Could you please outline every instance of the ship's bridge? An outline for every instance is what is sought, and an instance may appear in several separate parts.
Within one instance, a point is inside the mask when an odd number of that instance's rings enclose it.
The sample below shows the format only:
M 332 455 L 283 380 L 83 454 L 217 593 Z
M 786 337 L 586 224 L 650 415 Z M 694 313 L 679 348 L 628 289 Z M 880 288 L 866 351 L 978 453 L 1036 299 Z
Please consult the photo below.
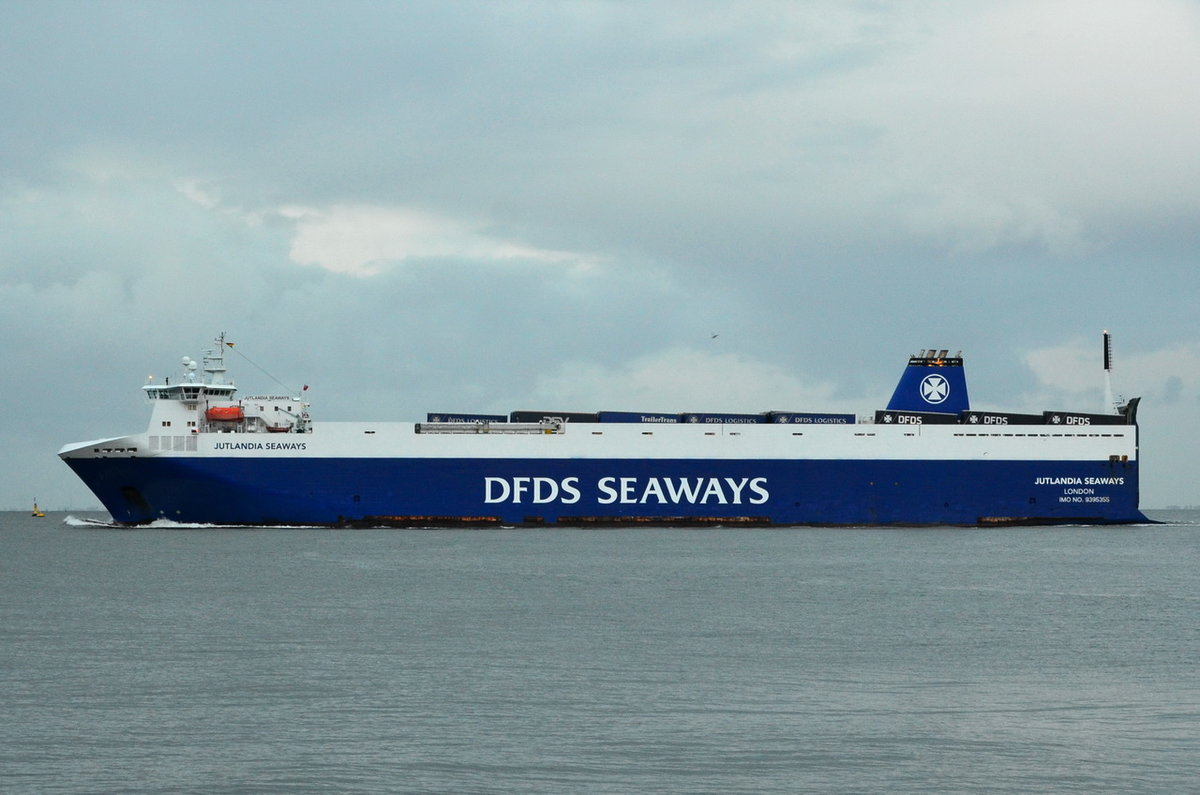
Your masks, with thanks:
M 147 384 L 142 387 L 150 400 L 171 400 L 189 403 L 196 403 L 203 400 L 232 400 L 237 388 L 233 385 L 224 385 L 195 383 L 173 384 Z
M 204 352 L 202 365 L 204 374 L 202 378 L 197 377 L 198 362 L 187 356 L 182 357 L 183 375 L 177 378 L 177 383 L 172 384 L 170 377 L 162 384 L 153 383 L 153 377 L 142 388 L 149 399 L 178 401 L 187 404 L 196 404 L 202 401 L 231 401 L 236 390 L 236 386 L 225 379 L 224 350 L 227 344 L 222 333 L 214 342 L 214 347 Z

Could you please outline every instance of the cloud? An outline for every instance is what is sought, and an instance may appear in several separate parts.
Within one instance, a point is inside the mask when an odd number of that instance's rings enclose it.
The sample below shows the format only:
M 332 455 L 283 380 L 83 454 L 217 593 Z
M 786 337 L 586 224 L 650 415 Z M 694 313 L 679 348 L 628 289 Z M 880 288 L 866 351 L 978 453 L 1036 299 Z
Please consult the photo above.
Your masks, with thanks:
M 1040 248 L 1057 258 L 1082 256 L 1100 247 L 1098 241 L 1088 239 L 1082 218 L 1068 214 L 1039 199 L 1028 197 L 995 197 L 953 186 L 935 186 L 918 202 L 901 213 L 908 218 L 908 226 L 918 238 L 924 238 L 958 259 L 1005 248 L 1030 246 Z
M 279 214 L 295 223 L 296 233 L 288 256 L 297 263 L 315 265 L 333 272 L 357 276 L 374 276 L 392 264 L 418 259 L 465 259 L 490 264 L 530 263 L 586 269 L 594 266 L 595 260 L 579 253 L 538 248 L 488 233 L 476 225 L 413 208 L 360 205 L 336 205 L 325 210 L 295 206 L 280 208 Z
M 1150 402 L 1175 403 L 1182 396 L 1200 396 L 1200 342 L 1177 343 L 1157 350 L 1124 353 L 1115 351 L 1113 371 L 1114 390 L 1130 390 Z M 1099 338 L 1092 342 L 1076 339 L 1053 346 L 1035 350 L 1026 355 L 1025 362 L 1035 375 L 1039 395 L 1032 399 L 1078 401 L 1095 395 L 1103 384 L 1102 353 Z
M 336 204 L 326 207 L 290 205 L 249 209 L 224 203 L 219 186 L 196 179 L 181 179 L 174 182 L 179 193 L 204 210 L 247 227 L 258 227 L 267 219 L 278 219 L 294 230 L 288 257 L 297 264 L 317 266 L 332 273 L 358 277 L 376 276 L 395 264 L 419 260 L 451 260 L 489 265 L 531 264 L 557 266 L 565 270 L 588 271 L 599 266 L 599 258 L 575 252 L 535 247 L 489 231 L 485 224 L 457 219 L 415 207 L 403 207 L 362 204 Z
M 884 221 L 897 209 L 910 232 L 956 256 L 1029 245 L 1060 258 L 1086 256 L 1124 229 L 1131 220 L 1116 207 L 1176 213 L 1180 201 L 1200 211 L 1189 176 L 1200 164 L 1192 139 L 1200 126 L 1200 106 L 1185 99 L 1179 88 L 1200 81 L 1199 23 L 1195 7 L 1175 2 L 1140 3 L 1066 1 L 962 5 L 953 7 L 898 6 L 888 23 L 904 31 L 880 44 L 876 59 L 863 68 L 802 89 L 807 117 L 851 118 L 877 133 L 857 153 L 862 179 L 837 185 L 856 203 L 877 196 Z

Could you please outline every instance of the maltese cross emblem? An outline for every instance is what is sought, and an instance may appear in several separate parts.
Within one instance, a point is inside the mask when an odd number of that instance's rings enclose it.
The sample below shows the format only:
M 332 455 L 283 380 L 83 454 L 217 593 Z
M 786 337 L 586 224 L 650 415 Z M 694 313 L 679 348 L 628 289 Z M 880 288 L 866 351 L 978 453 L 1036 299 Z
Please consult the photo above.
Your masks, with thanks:
M 943 376 L 936 374 L 932 374 L 925 377 L 920 384 L 920 390 L 922 398 L 927 402 L 933 404 L 939 404 L 945 401 L 949 395 L 950 390 L 950 386 L 948 382 Z

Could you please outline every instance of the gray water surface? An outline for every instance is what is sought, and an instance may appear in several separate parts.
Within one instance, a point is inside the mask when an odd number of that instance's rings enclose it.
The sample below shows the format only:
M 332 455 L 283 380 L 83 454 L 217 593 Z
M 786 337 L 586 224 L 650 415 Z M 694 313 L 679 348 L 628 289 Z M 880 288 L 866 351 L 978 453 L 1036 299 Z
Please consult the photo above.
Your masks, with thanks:
M 1154 514 L 1170 525 L 1100 528 L 890 529 L 367 530 L 164 528 L 121 530 L 65 524 L 61 515 L 0 514 L 0 790 L 7 792 L 997 792 L 1157 792 L 1193 790 L 1200 779 L 1199 511 Z

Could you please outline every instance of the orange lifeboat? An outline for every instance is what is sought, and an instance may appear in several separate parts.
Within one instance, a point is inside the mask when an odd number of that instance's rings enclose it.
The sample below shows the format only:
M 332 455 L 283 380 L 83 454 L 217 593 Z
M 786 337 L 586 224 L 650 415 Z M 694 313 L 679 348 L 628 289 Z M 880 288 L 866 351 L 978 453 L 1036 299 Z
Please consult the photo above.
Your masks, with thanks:
M 206 410 L 206 418 L 210 421 L 230 421 L 239 422 L 245 419 L 244 410 L 239 406 L 229 406 L 225 407 L 211 407 Z

